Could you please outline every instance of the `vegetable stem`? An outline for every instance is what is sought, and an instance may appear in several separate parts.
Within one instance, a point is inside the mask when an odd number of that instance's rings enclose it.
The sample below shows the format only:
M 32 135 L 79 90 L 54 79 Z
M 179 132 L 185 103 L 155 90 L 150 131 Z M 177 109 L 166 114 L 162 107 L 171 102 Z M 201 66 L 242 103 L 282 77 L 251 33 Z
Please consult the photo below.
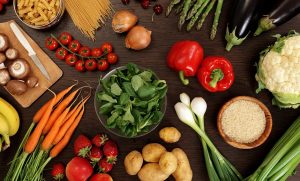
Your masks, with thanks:
M 187 20 L 191 19 L 196 13 L 199 8 L 201 8 L 201 6 L 205 0 L 197 0 L 197 1 L 190 11 L 189 12 L 186 19 Z
M 190 31 L 193 27 L 201 14 L 205 8 L 208 4 L 210 0 L 204 0 L 203 4 L 202 5 L 198 10 L 196 13 L 191 19 L 187 26 L 187 31 Z
M 213 25 L 211 30 L 210 39 L 212 40 L 214 39 L 216 35 L 219 22 L 219 20 L 223 4 L 223 0 L 218 0 L 217 7 L 215 13 L 214 19 L 213 21 Z
M 191 0 L 185 0 L 184 3 L 183 10 L 182 10 L 178 24 L 178 29 L 181 30 L 183 25 L 185 22 L 188 11 L 190 7 L 191 2 L 192 4 Z
M 189 84 L 189 80 L 185 78 L 184 73 L 183 71 L 179 71 L 179 77 L 181 81 L 184 85 L 188 85 Z

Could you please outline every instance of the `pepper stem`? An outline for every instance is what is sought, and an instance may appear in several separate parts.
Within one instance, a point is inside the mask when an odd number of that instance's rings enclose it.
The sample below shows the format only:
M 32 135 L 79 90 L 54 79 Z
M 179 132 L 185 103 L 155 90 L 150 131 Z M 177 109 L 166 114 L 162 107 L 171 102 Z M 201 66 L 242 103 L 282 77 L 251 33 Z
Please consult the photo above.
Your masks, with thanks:
M 185 78 L 184 73 L 183 71 L 179 71 L 179 77 L 181 81 L 184 85 L 188 85 L 189 84 L 189 80 Z
M 224 74 L 222 70 L 220 69 L 216 69 L 214 70 L 213 70 L 210 76 L 212 80 L 209 82 L 209 84 L 212 88 L 216 88 L 218 82 L 224 78 Z

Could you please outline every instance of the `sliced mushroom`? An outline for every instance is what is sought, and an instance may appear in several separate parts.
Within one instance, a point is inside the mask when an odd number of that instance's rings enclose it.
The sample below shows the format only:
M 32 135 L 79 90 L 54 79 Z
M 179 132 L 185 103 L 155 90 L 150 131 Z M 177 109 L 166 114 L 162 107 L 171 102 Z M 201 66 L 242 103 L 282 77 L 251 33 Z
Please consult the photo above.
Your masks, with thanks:
M 27 86 L 23 81 L 17 80 L 11 80 L 7 83 L 6 87 L 9 92 L 14 95 L 20 95 L 24 94 L 27 90 Z
M 4 53 L 0 53 L 0 64 L 4 62 L 6 59 L 6 57 Z
M 32 88 L 38 86 L 38 78 L 34 76 L 30 76 L 27 80 L 26 83 L 29 88 Z
M 11 76 L 17 79 L 23 79 L 27 77 L 29 75 L 30 71 L 30 67 L 26 60 L 22 59 L 17 59 L 12 62 L 12 63 L 8 65 L 8 69 Z
M 18 50 L 17 50 L 13 48 L 10 48 L 6 50 L 5 54 L 7 58 L 7 59 L 12 60 L 16 59 L 16 57 L 17 59 L 19 54 Z
M 0 85 L 6 85 L 10 80 L 11 79 L 9 73 L 7 69 L 1 69 L 0 72 Z
M 4 34 L 0 33 L 0 52 L 3 52 L 8 48 L 9 44 L 8 37 Z

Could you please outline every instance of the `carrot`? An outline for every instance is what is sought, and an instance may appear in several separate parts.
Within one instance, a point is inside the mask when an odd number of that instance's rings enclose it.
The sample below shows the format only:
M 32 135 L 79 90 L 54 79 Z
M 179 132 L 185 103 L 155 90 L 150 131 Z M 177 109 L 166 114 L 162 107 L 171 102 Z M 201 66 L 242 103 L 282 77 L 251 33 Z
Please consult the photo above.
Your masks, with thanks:
M 89 98 L 91 96 L 89 96 L 87 97 L 77 104 L 75 108 L 73 109 L 77 108 L 76 109 L 70 118 L 66 120 L 66 121 L 60 129 L 53 142 L 53 145 L 56 145 L 63 137 L 66 132 L 75 120 L 78 115 L 82 109 L 84 105 Z
M 56 95 L 54 95 L 54 99 L 53 97 L 46 111 L 43 115 L 41 119 L 31 135 L 29 137 L 24 147 L 24 151 L 27 153 L 32 153 L 36 146 L 39 140 L 43 130 L 49 118 L 56 101 Z
M 50 100 L 39 109 L 35 114 L 33 118 L 33 122 L 37 123 L 41 119 L 43 115 L 46 111 L 50 104 L 52 99 Z M 76 83 L 63 90 L 57 94 L 56 99 L 54 104 L 57 104 L 71 89 L 76 85 L 78 84 Z
M 79 123 L 82 117 L 84 112 L 84 108 L 83 108 L 80 113 L 76 118 L 74 122 L 72 124 L 70 128 L 69 128 L 64 136 L 61 141 L 60 141 L 51 149 L 50 153 L 50 157 L 53 158 L 57 156 L 65 147 L 68 143 L 70 141 L 71 137 Z
M 48 150 L 49 150 L 52 145 L 52 143 L 56 136 L 63 122 L 63 121 L 70 110 L 70 107 L 69 107 L 64 110 L 64 111 L 58 118 L 55 122 L 53 126 L 48 133 L 44 139 L 41 145 L 41 150 L 47 151 Z
M 72 92 L 69 96 L 64 99 L 63 100 L 57 107 L 53 112 L 50 117 L 49 120 L 43 130 L 43 134 L 47 134 L 52 126 L 53 126 L 54 123 L 58 118 L 61 114 L 72 101 L 78 92 L 81 88 L 78 88 L 78 89 Z

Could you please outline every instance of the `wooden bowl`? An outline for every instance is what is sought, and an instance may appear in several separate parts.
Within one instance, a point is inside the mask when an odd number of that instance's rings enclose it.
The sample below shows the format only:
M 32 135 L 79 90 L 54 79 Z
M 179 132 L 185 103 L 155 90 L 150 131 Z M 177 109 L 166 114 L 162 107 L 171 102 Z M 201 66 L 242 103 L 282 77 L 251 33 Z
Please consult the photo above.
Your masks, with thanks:
M 239 96 L 230 100 L 222 106 L 221 110 L 220 110 L 218 115 L 217 122 L 218 130 L 220 134 L 225 141 L 226 142 L 232 146 L 241 149 L 251 149 L 259 146 L 264 143 L 270 134 L 270 133 L 272 129 L 272 117 L 270 112 L 266 106 L 263 103 L 256 99 L 252 97 L 244 96 Z M 264 131 L 262 135 L 256 140 L 250 143 L 240 143 L 233 140 L 228 137 L 223 131 L 221 122 L 223 113 L 228 107 L 231 104 L 236 101 L 240 101 L 241 100 L 250 101 L 256 103 L 263 111 L 265 115 L 266 119 L 266 126 Z

